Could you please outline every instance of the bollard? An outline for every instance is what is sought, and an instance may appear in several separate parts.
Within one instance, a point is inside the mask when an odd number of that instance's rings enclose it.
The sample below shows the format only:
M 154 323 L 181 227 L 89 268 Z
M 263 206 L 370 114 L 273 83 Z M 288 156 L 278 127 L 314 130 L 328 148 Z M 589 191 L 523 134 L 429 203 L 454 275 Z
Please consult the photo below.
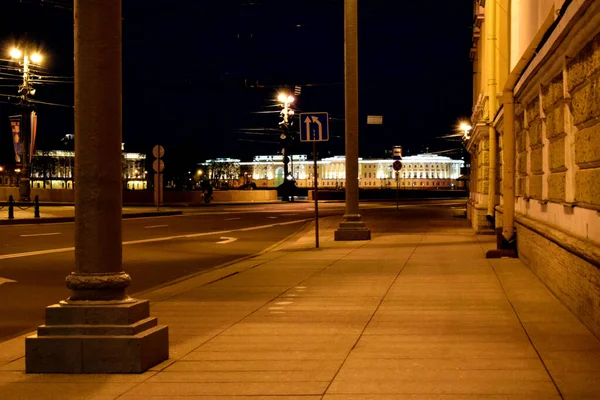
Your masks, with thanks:
M 12 195 L 10 195 L 9 198 L 9 204 L 8 215 L 8 219 L 14 219 L 14 200 Z
M 40 218 L 39 200 L 39 196 L 37 195 L 36 194 L 34 201 L 34 218 Z

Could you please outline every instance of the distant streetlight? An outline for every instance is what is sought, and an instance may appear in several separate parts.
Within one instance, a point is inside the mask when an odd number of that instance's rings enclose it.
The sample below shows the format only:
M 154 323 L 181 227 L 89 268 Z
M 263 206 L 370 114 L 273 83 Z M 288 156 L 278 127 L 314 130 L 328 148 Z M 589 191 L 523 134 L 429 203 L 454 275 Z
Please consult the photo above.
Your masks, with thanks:
M 23 57 L 22 56 L 22 52 L 19 49 L 15 48 L 14 48 L 10 50 L 10 57 L 14 59 Z
M 203 171 L 200 169 L 197 170 L 197 175 L 200 176 L 203 174 Z
M 282 131 L 281 136 L 284 171 L 284 185 L 288 182 L 293 183 L 294 177 L 289 171 L 289 164 L 291 160 L 291 144 L 293 137 L 290 131 L 291 124 L 290 119 L 295 113 L 290 107 L 296 98 L 283 92 L 278 94 L 277 100 L 281 103 L 280 105 L 282 108 L 280 115 L 282 119 L 279 123 L 279 125 Z M 289 198 L 289 195 L 285 194 L 284 193 L 283 198 Z
M 31 61 L 34 63 L 38 64 L 42 62 L 42 56 L 38 53 L 34 53 L 31 57 Z
M 29 165 L 33 150 L 31 143 L 34 138 L 31 137 L 31 118 L 29 96 L 35 94 L 35 90 L 31 84 L 30 75 L 30 66 L 33 64 L 40 64 L 42 61 L 42 56 L 39 52 L 30 53 L 26 50 L 22 50 L 16 47 L 11 49 L 9 53 L 12 59 L 20 63 L 23 68 L 23 83 L 19 86 L 20 102 L 22 113 L 20 129 L 21 139 L 21 149 L 20 160 L 22 168 L 18 171 L 23 173 L 19 181 L 19 190 L 20 200 L 28 201 L 30 197 L 30 176 Z
M 470 135 L 469 134 L 472 129 L 472 126 L 465 122 L 461 122 L 459 126 L 460 131 L 464 132 L 463 133 L 463 138 L 464 140 L 468 140 L 470 139 Z

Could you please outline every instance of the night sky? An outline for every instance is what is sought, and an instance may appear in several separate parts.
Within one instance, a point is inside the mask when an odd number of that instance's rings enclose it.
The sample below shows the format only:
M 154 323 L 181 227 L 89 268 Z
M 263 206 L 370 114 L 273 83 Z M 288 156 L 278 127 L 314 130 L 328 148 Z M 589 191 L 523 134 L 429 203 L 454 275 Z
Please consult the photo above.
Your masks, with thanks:
M 222 0 L 123 0 L 123 64 L 124 90 L 123 138 L 127 150 L 149 153 L 155 143 L 166 145 L 167 167 L 186 168 L 207 158 L 232 157 L 250 161 L 252 156 L 274 154 L 280 151 L 278 133 L 263 128 L 277 128 L 279 117 L 274 102 L 278 90 L 286 88 L 292 93 L 295 85 L 302 85 L 302 92 L 295 104 L 297 111 L 328 111 L 331 117 L 332 141 L 319 147 L 319 156 L 344 154 L 344 85 L 343 0 L 262 1 Z M 472 70 L 469 54 L 472 26 L 472 1 L 407 1 L 359 0 L 360 156 L 380 157 L 395 144 L 403 145 L 406 155 L 459 147 L 460 143 L 435 139 L 452 132 L 458 119 L 471 115 Z M 0 0 L 0 59 L 7 58 L 8 48 L 16 41 L 35 43 L 44 50 L 46 75 L 73 76 L 73 45 L 72 0 Z M 73 132 L 73 110 L 67 107 L 39 105 L 38 149 L 60 148 L 63 135 Z M 10 163 L 13 158 L 8 119 L 17 109 L 5 103 L 9 99 L 0 95 L 0 163 Z M 69 83 L 55 83 L 37 87 L 36 100 L 66 105 L 73 105 L 73 86 Z M 366 115 L 384 115 L 384 126 L 366 126 Z M 15 82 L 0 79 L 0 94 L 13 94 L 17 89 L 5 86 Z M 295 153 L 311 154 L 310 145 L 297 144 Z

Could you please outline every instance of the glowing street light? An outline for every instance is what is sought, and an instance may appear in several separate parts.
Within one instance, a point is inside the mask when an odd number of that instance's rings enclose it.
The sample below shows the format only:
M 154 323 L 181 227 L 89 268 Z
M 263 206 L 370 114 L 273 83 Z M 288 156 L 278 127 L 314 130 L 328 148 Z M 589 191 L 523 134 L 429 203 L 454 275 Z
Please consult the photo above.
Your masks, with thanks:
M 15 59 L 19 59 L 22 57 L 22 53 L 19 49 L 15 48 L 12 48 L 9 53 L 11 58 Z
M 470 138 L 469 132 L 472 130 L 472 126 L 470 125 L 466 122 L 461 122 L 459 126 L 460 131 L 464 132 L 463 133 L 463 139 L 467 140 L 471 139 Z
M 34 53 L 31 57 L 31 61 L 34 63 L 38 64 L 42 62 L 42 56 L 38 53 Z

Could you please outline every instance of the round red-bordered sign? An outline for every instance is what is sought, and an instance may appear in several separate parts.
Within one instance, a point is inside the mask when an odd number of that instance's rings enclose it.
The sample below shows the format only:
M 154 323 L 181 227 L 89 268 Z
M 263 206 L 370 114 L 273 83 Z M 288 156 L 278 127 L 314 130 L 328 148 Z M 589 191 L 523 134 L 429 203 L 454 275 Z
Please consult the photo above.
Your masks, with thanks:
M 395 162 L 394 160 L 393 167 L 394 171 L 400 171 L 402 167 L 402 165 L 401 161 L 397 160 Z

